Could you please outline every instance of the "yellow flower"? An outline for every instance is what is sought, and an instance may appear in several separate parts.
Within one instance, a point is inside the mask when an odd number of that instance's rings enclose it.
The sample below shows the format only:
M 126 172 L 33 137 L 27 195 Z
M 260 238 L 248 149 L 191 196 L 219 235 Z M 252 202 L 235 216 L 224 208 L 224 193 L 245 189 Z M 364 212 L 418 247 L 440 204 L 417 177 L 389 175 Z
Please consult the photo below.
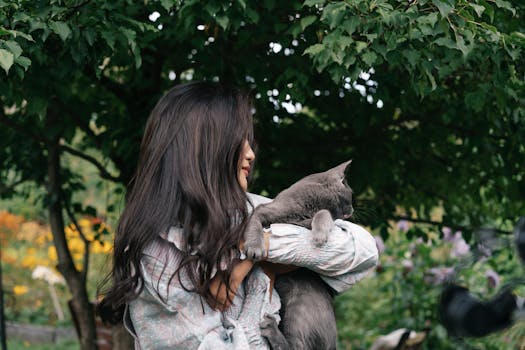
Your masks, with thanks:
M 47 231 L 47 232 L 39 234 L 37 238 L 36 236 L 35 242 L 36 242 L 38 246 L 42 246 L 46 244 L 47 243 L 52 241 L 52 233 L 49 231 Z
M 70 250 L 72 254 L 78 253 L 82 254 L 84 250 L 84 243 L 79 237 L 75 237 L 68 240 L 68 245 Z
M 57 251 L 56 253 L 56 248 L 53 246 L 49 246 L 48 249 L 48 258 L 52 263 L 56 263 L 58 260 Z
M 106 242 L 105 242 L 96 241 L 91 244 L 91 251 L 94 253 L 101 253 L 106 254 L 111 252 L 112 248 L 110 243 Z
M 91 223 L 89 219 L 83 218 L 78 221 L 79 226 L 83 229 L 87 229 L 91 227 Z
M 28 255 L 24 257 L 22 261 L 22 265 L 23 267 L 32 268 L 36 266 L 37 264 L 37 260 L 35 256 L 33 255 Z
M 13 293 L 18 296 L 19 295 L 23 295 L 27 293 L 28 291 L 28 287 L 24 285 L 15 285 L 13 288 Z

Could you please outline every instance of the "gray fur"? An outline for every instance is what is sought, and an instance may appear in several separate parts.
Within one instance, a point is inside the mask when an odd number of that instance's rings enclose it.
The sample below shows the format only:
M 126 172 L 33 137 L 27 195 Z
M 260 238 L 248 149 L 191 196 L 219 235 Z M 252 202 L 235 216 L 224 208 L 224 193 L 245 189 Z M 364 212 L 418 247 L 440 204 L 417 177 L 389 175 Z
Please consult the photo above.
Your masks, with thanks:
M 245 235 L 245 251 L 247 256 L 255 260 L 264 258 L 264 242 L 262 231 L 272 223 L 289 223 L 311 228 L 314 242 L 319 246 L 325 243 L 334 224 L 333 220 L 348 218 L 353 213 L 352 202 L 352 191 L 345 179 L 351 160 L 327 171 L 307 176 L 280 193 L 272 202 L 258 206 L 251 217 Z M 332 304 L 332 291 L 318 275 L 306 269 L 301 269 L 277 277 L 275 287 L 282 300 L 281 321 L 279 328 L 274 318 L 268 317 L 260 324 L 262 333 L 267 338 L 273 350 L 300 349 L 335 349 L 337 336 L 335 317 Z

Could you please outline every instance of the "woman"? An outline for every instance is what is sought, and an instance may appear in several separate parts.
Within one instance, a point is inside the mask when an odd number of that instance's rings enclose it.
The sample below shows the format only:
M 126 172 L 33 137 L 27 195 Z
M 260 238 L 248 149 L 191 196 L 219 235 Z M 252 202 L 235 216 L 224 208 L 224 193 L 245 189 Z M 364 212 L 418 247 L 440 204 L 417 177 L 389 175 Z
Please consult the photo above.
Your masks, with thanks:
M 248 96 L 238 90 L 204 82 L 176 85 L 158 102 L 147 122 L 136 172 L 128 192 L 126 204 L 118 225 L 114 249 L 113 284 L 98 307 L 104 319 L 115 322 L 123 320 L 129 332 L 134 336 L 136 349 L 248 349 L 268 349 L 268 343 L 261 335 L 259 324 L 267 314 L 278 320 L 280 301 L 267 276 L 259 265 L 243 258 L 239 250 L 250 210 L 269 199 L 247 193 L 248 179 L 255 156 L 251 146 L 253 142 L 252 108 Z M 317 272 L 337 293 L 346 290 L 377 263 L 377 252 L 374 241 L 370 234 L 355 225 L 339 220 L 327 247 L 312 255 L 309 251 L 310 231 L 294 225 L 272 225 L 268 240 L 267 262 L 306 267 Z M 276 271 L 268 263 L 265 268 L 269 275 Z

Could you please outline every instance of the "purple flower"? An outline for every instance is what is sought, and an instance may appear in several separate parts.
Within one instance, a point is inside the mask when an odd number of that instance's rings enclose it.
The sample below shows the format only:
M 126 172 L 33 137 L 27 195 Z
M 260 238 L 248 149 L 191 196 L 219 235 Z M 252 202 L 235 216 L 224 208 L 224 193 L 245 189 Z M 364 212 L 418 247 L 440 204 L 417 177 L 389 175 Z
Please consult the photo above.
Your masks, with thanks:
M 385 250 L 385 244 L 381 236 L 376 236 L 378 235 L 374 236 L 375 241 L 377 249 L 378 249 L 379 254 L 382 254 Z
M 450 267 L 438 267 L 434 268 L 431 268 L 425 272 L 424 281 L 428 284 L 434 285 L 438 285 L 443 283 L 451 279 L 454 275 L 454 268 Z
M 401 220 L 397 222 L 397 229 L 403 232 L 407 232 L 409 228 L 409 224 L 408 221 L 404 220 Z
M 447 227 L 442 227 L 442 231 L 444 235 L 443 240 L 446 242 L 452 243 L 452 247 L 451 254 L 452 257 L 459 258 L 469 254 L 470 252 L 470 247 L 464 239 L 462 235 L 461 231 L 456 231 L 453 235 L 451 229 Z
M 469 254 L 470 252 L 470 247 L 462 237 L 461 238 L 461 233 L 459 233 L 459 238 L 453 242 L 452 250 L 451 253 L 452 257 L 458 258 Z
M 447 242 L 450 242 L 452 239 L 452 230 L 448 227 L 443 227 L 442 230 L 443 236 L 443 240 Z
M 489 288 L 493 289 L 497 287 L 500 283 L 500 277 L 497 272 L 494 271 L 494 270 L 490 270 L 486 272 L 485 275 L 487 278 L 487 283 Z

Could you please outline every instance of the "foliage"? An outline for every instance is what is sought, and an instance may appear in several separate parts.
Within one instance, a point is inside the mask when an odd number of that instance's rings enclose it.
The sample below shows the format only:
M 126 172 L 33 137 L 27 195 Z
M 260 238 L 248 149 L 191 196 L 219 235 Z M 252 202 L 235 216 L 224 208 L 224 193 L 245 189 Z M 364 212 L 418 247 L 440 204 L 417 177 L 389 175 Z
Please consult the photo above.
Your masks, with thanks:
M 255 191 L 273 194 L 304 173 L 325 168 L 345 158 L 354 158 L 352 182 L 358 194 L 378 213 L 364 221 L 381 226 L 397 205 L 415 209 L 424 220 L 436 204 L 443 204 L 446 224 L 473 226 L 496 224 L 507 230 L 518 214 L 523 213 L 524 175 L 519 162 L 525 151 L 517 137 L 523 134 L 524 100 L 523 48 L 525 37 L 523 25 L 524 5 L 500 0 L 420 0 L 414 1 L 378 0 L 285 2 L 265 1 L 202 2 L 169 0 L 141 3 L 126 1 L 41 2 L 3 1 L 2 47 L 14 57 L 8 80 L 0 85 L 3 105 L 11 107 L 8 122 L 25 132 L 24 147 L 6 147 L 3 168 L 16 171 L 10 180 L 43 179 L 45 174 L 33 173 L 34 168 L 46 169 L 34 135 L 42 135 L 44 114 L 53 112 L 61 116 L 49 131 L 59 132 L 65 146 L 69 146 L 77 128 L 84 132 L 75 149 L 64 147 L 63 151 L 80 155 L 90 148 L 102 151 L 101 177 L 126 183 L 131 176 L 143 123 L 158 96 L 173 83 L 194 79 L 219 79 L 254 88 L 256 98 L 258 139 L 261 146 Z M 73 174 L 64 173 L 65 189 L 73 192 L 83 188 Z M 16 133 L 7 132 L 5 144 L 17 145 Z M 109 172 L 104 167 L 110 160 L 116 168 Z M 4 68 L 11 60 L 4 57 Z M 290 107 L 301 105 L 299 112 Z
M 66 314 L 66 320 L 60 321 L 57 317 L 50 296 L 49 286 L 45 281 L 37 279 L 32 275 L 38 266 L 48 267 L 56 271 L 57 257 L 55 248 L 52 243 L 51 233 L 48 226 L 12 214 L 8 212 L 0 212 L 0 237 L 2 237 L 2 254 L 3 284 L 5 296 L 6 317 L 10 322 L 56 325 L 71 325 L 71 319 Z M 91 267 L 91 272 L 88 277 L 88 290 L 90 295 L 94 297 L 99 279 L 107 270 L 107 260 L 111 245 L 107 238 L 102 242 L 93 240 L 97 233 L 104 229 L 108 230 L 104 223 L 97 219 L 82 218 L 79 223 L 88 237 L 94 241 L 90 247 L 92 256 Z M 66 232 L 75 263 L 81 270 L 83 249 L 78 232 L 71 226 L 67 226 Z M 67 301 L 72 297 L 65 285 L 59 283 L 55 286 L 62 310 L 68 310 Z
M 411 226 L 408 231 L 396 229 L 393 225 L 389 228 L 390 236 L 381 255 L 380 264 L 374 276 L 368 278 L 354 286 L 350 291 L 336 298 L 336 309 L 340 347 L 350 349 L 368 349 L 378 336 L 387 334 L 399 328 L 407 328 L 420 332 L 427 331 L 428 335 L 424 343 L 424 349 L 480 349 L 489 350 L 522 348 L 525 325 L 521 322 L 507 330 L 479 339 L 460 340 L 448 338 L 446 331 L 439 323 L 437 312 L 437 305 L 442 285 L 448 280 L 468 287 L 476 297 L 487 300 L 503 287 L 523 275 L 523 268 L 509 240 L 503 239 L 488 257 L 474 259 L 477 244 L 470 245 L 470 252 L 465 252 L 460 256 L 454 256 L 454 242 L 440 239 L 442 233 L 424 226 Z M 500 279 L 496 287 L 486 275 L 490 270 L 496 272 Z M 409 238 L 410 233 L 425 232 L 427 238 L 416 240 Z M 525 292 L 525 286 L 519 286 L 515 289 L 520 296 Z

